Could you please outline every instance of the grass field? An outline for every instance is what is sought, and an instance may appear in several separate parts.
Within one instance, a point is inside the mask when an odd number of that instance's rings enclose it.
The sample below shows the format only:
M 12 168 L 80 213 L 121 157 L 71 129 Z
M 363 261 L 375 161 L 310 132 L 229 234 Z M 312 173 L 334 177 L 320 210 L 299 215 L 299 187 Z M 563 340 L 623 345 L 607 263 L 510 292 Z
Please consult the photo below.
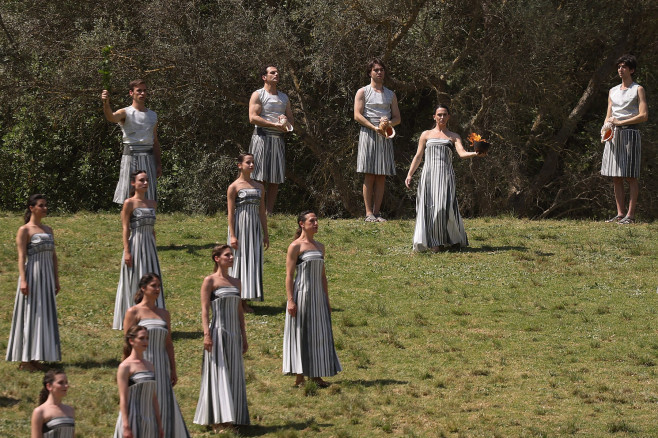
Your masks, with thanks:
M 657 327 L 658 287 L 658 223 L 623 226 L 586 221 L 525 221 L 508 217 L 472 219 L 465 222 L 471 246 L 459 253 L 417 254 L 410 251 L 414 221 L 397 219 L 384 224 L 367 224 L 359 220 L 321 220 L 317 238 L 328 246 L 326 259 L 336 344 L 344 371 L 332 379 L 330 389 L 292 388 L 293 377 L 280 374 L 285 295 L 284 286 L 285 251 L 297 226 L 292 216 L 275 216 L 270 219 L 271 248 L 265 254 L 265 302 L 253 304 L 257 313 L 246 317 L 250 348 L 244 359 L 252 427 L 240 428 L 240 436 L 287 437 L 367 437 L 371 436 L 448 437 L 658 436 Z M 46 223 L 55 228 L 62 289 L 58 297 L 63 363 L 72 386 L 66 401 L 76 407 L 78 437 L 110 437 L 119 411 L 114 375 L 121 353 L 121 333 L 110 329 L 122 247 L 118 214 L 78 214 L 47 218 Z M 167 306 L 171 313 L 179 379 L 175 392 L 193 437 L 212 436 L 209 431 L 192 423 L 199 390 L 202 347 L 199 294 L 202 278 L 213 270 L 209 249 L 226 238 L 226 217 L 160 215 L 156 229 Z M 0 362 L 0 437 L 28 437 L 29 419 L 39 391 L 41 375 L 17 371 L 17 363 Z M 0 350 L 6 351 L 17 278 L 15 233 L 22 220 L 16 213 L 0 213 Z

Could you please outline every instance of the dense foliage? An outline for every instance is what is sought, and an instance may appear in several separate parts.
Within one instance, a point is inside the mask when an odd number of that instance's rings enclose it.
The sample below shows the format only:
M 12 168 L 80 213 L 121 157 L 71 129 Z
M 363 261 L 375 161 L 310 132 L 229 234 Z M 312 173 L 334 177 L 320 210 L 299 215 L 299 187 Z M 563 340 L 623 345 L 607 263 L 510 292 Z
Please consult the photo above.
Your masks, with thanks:
M 461 208 L 467 216 L 511 211 L 527 217 L 600 216 L 613 207 L 611 182 L 599 175 L 602 146 L 597 137 L 605 112 L 607 90 L 618 82 L 614 61 L 623 52 L 635 53 L 640 63 L 637 80 L 647 91 L 650 107 L 656 96 L 658 8 L 654 0 L 593 0 L 587 3 L 562 0 L 501 1 L 351 0 L 300 1 L 168 0 L 113 5 L 101 1 L 5 0 L 0 6 L 0 209 L 18 209 L 30 192 L 45 191 L 54 207 L 67 210 L 110 208 L 121 153 L 119 129 L 103 120 L 99 91 L 110 84 L 114 109 L 128 103 L 126 84 L 135 77 L 146 77 L 151 92 L 149 106 L 159 113 L 164 173 L 159 182 L 162 208 L 169 211 L 215 212 L 225 207 L 225 188 L 236 175 L 233 158 L 247 148 L 251 132 L 247 117 L 248 95 L 262 84 L 257 70 L 265 62 L 276 62 L 283 74 L 281 89 L 290 95 L 298 125 L 288 142 L 287 183 L 283 185 L 277 209 L 292 212 L 311 205 L 325 215 L 343 216 L 361 213 L 360 176 L 355 173 L 358 125 L 352 119 L 353 96 L 367 81 L 363 68 L 368 58 L 381 55 L 389 65 L 388 86 L 397 93 L 403 121 L 395 141 L 398 176 L 389 180 L 384 209 L 392 215 L 413 215 L 415 194 L 402 184 L 422 130 L 430 128 L 432 108 L 439 101 L 451 105 L 451 128 L 464 136 L 473 131 L 486 135 L 495 146 L 487 159 L 455 162 Z M 657 216 L 656 126 L 651 121 L 642 128 L 643 142 L 640 213 L 645 219 Z

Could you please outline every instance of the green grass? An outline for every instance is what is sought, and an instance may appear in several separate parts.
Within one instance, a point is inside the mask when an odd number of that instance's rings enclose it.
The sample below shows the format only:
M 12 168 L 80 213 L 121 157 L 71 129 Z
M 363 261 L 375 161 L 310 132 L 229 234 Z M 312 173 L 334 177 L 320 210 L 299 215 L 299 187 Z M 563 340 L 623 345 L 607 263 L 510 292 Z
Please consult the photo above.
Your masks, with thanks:
M 337 351 L 344 369 L 325 390 L 313 386 L 293 388 L 294 377 L 281 375 L 285 252 L 296 227 L 292 216 L 275 216 L 270 219 L 271 248 L 265 254 L 265 302 L 253 304 L 257 314 L 246 316 L 250 348 L 245 358 L 249 405 L 253 426 L 240 429 L 240 436 L 291 437 L 359 437 L 382 436 L 431 437 L 658 436 L 655 413 L 658 402 L 656 315 L 658 307 L 658 222 L 627 227 L 586 221 L 526 221 L 506 217 L 465 220 L 471 247 L 458 253 L 417 254 L 410 251 L 414 222 L 392 220 L 385 224 L 366 224 L 359 220 L 321 220 L 318 239 L 327 245 L 326 259 Z M 114 375 L 121 353 L 121 334 L 110 329 L 121 255 L 119 214 L 79 214 L 47 218 L 56 233 L 62 289 L 58 301 L 63 358 L 72 386 L 66 401 L 77 408 L 79 437 L 108 437 L 113 432 L 119 405 Z M 193 437 L 212 436 L 206 429 L 192 424 L 199 389 L 202 348 L 199 295 L 202 278 L 213 270 L 209 252 L 214 243 L 226 241 L 226 217 L 159 215 L 157 231 L 165 294 L 172 318 L 179 379 L 175 392 Z M 15 363 L 0 362 L 0 436 L 27 436 L 42 376 L 18 371 Z M 14 237 L 21 220 L 17 214 L 0 213 L 0 349 L 6 350 L 17 277 Z

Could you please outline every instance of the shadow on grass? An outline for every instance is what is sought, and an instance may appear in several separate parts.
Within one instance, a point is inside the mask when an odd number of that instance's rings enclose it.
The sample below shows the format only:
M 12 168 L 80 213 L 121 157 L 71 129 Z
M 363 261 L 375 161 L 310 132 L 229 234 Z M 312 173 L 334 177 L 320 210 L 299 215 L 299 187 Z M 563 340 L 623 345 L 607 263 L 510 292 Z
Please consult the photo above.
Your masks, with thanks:
M 13 406 L 19 403 L 20 401 L 21 400 L 15 398 L 9 397 L 0 396 L 0 407 L 5 408 L 3 407 L 8 407 Z
M 157 252 L 168 251 L 185 251 L 189 254 L 195 255 L 199 255 L 198 252 L 204 250 L 202 251 L 210 250 L 216 246 L 215 242 L 203 245 L 173 245 L 157 246 Z
M 391 379 L 383 379 L 365 380 L 360 379 L 356 380 L 339 380 L 335 381 L 336 384 L 340 384 L 360 386 L 367 387 L 379 386 L 394 385 L 405 385 L 409 383 L 408 381 L 404 381 Z
M 289 430 L 303 431 L 310 427 L 317 428 L 325 428 L 330 427 L 334 424 L 327 423 L 305 422 L 299 422 L 295 423 L 291 422 L 284 425 L 270 426 L 257 425 L 243 426 L 239 426 L 239 437 L 254 437 Z
M 525 246 L 496 246 L 484 245 L 481 247 L 464 247 L 459 249 L 458 252 L 474 253 L 489 252 L 512 251 L 512 250 L 517 251 L 526 251 L 529 249 Z
M 250 302 L 250 306 L 254 309 L 254 315 L 261 316 L 272 316 L 276 315 L 283 314 L 286 310 L 284 306 L 276 306 L 260 305 L 253 303 L 255 302 Z
M 276 306 L 260 305 L 252 303 L 249 304 L 254 310 L 254 315 L 261 316 L 273 316 L 281 314 L 284 314 L 286 310 L 285 306 Z M 331 308 L 332 313 L 342 312 L 344 311 L 342 308 L 334 307 Z
M 121 361 L 115 358 L 111 358 L 103 361 L 85 360 L 67 363 L 63 363 L 62 365 L 54 365 L 48 368 L 54 369 L 58 368 L 71 367 L 78 367 L 83 369 L 102 368 L 106 367 L 113 368 L 117 368 Z
M 191 339 L 196 340 L 203 339 L 203 332 L 201 331 L 192 331 L 188 332 L 180 331 L 172 331 L 172 340 Z

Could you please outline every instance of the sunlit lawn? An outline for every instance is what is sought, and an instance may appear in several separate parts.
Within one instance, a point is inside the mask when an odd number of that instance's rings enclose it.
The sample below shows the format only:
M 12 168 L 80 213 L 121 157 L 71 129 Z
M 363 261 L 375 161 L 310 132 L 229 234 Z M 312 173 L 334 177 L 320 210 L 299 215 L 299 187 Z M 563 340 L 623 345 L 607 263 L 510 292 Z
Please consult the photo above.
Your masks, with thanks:
M 393 220 L 383 224 L 367 224 L 359 220 L 321 220 L 318 238 L 328 246 L 326 259 L 336 343 L 344 371 L 332 379 L 330 389 L 292 388 L 293 377 L 281 375 L 285 252 L 296 227 L 293 216 L 275 216 L 270 219 L 270 247 L 265 256 L 265 302 L 253 304 L 257 314 L 246 317 L 250 349 L 244 359 L 252 426 L 239 429 L 241 436 L 302 437 L 433 436 L 658 436 L 656 413 L 658 406 L 656 312 L 658 305 L 658 222 L 627 227 L 588 221 L 525 221 L 508 217 L 465 220 L 471 247 L 458 253 L 418 254 L 411 252 L 412 220 Z M 120 357 L 121 333 L 110 329 L 122 247 L 118 214 L 81 213 L 46 219 L 55 229 L 62 287 L 58 302 L 63 358 L 72 386 L 66 401 L 76 407 L 78 436 L 111 437 L 119 407 L 114 375 Z M 171 313 L 179 379 L 175 391 L 192 436 L 211 436 L 209 430 L 192 424 L 199 388 L 202 351 L 199 294 L 201 279 L 212 271 L 210 248 L 226 238 L 226 217 L 160 215 L 156 229 L 167 305 Z M 15 363 L 0 362 L 0 436 L 29 436 L 29 416 L 36 402 L 42 376 L 18 371 Z M 18 275 L 14 237 L 21 220 L 18 214 L 0 213 L 0 347 L 5 354 Z

